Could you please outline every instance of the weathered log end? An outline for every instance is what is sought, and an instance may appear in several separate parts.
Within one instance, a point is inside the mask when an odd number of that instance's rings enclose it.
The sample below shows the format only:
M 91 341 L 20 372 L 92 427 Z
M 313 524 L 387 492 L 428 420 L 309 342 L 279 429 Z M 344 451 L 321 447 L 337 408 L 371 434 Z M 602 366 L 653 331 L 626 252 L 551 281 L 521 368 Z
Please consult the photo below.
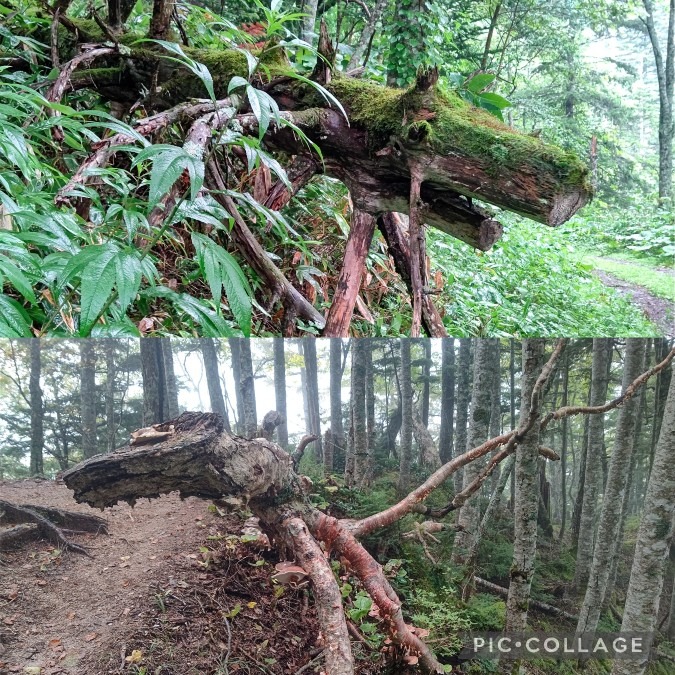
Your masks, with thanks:
M 149 444 L 124 446 L 109 454 L 96 456 L 82 462 L 64 474 L 63 479 L 68 488 L 72 489 L 76 500 L 102 509 L 122 501 L 133 505 L 138 497 L 152 498 L 175 491 L 182 497 L 218 498 L 226 495 L 243 497 L 247 500 L 262 499 L 273 499 L 291 484 L 292 464 L 290 456 L 274 444 L 262 438 L 250 440 L 231 435 L 224 431 L 220 415 L 209 413 L 185 412 L 178 418 L 157 426 L 159 430 L 173 428 L 173 433 L 165 440 Z

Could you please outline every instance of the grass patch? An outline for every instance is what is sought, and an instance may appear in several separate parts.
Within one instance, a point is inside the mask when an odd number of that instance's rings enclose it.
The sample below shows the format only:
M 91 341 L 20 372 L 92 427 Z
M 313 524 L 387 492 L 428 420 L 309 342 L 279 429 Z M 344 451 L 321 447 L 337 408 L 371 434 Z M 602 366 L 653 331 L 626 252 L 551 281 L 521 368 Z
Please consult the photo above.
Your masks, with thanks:
M 595 268 L 607 272 L 620 279 L 646 288 L 653 294 L 671 301 L 675 303 L 675 276 L 664 271 L 656 269 L 643 261 L 637 262 L 631 260 L 629 256 L 622 256 L 621 261 L 604 258 L 587 254 L 582 256 L 582 262 L 587 265 L 591 265 Z

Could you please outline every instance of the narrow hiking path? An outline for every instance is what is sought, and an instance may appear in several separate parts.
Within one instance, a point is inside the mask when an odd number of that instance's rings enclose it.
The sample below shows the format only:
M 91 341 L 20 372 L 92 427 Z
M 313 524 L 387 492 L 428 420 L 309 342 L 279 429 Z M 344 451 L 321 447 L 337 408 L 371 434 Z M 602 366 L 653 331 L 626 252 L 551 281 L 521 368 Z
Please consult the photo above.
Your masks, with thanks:
M 664 336 L 673 336 L 675 332 L 675 303 L 667 299 L 655 295 L 643 286 L 621 279 L 605 271 L 595 268 L 592 273 L 606 286 L 614 289 L 621 295 L 626 297 L 634 304 L 639 307 L 645 316 L 661 330 Z
M 195 565 L 199 546 L 213 527 L 214 519 L 207 509 L 209 502 L 191 498 L 181 502 L 176 494 L 152 500 L 140 500 L 133 509 L 125 504 L 106 509 L 103 515 L 109 522 L 109 535 L 81 535 L 73 538 L 91 552 L 92 558 L 56 550 L 47 542 L 28 544 L 20 549 L 2 553 L 0 573 L 0 674 L 18 672 L 45 675 L 94 673 L 87 665 L 103 650 L 114 649 L 118 655 L 119 673 L 125 665 L 126 648 L 118 639 L 138 622 L 152 584 L 181 570 Z M 98 514 L 98 511 L 74 501 L 70 490 L 51 481 L 50 480 L 0 481 L 0 498 L 20 504 L 30 503 Z

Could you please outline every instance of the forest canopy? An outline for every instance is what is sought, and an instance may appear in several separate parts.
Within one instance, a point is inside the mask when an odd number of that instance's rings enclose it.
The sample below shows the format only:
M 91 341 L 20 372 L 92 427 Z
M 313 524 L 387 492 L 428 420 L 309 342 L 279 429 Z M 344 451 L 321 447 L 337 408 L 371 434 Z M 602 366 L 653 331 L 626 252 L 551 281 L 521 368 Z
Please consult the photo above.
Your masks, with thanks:
M 603 334 L 644 335 L 661 331 L 591 275 L 587 252 L 642 255 L 641 264 L 656 265 L 672 258 L 673 8 L 663 1 L 513 0 L 343 1 L 182 3 L 114 0 L 97 5 L 77 0 L 40 5 L 27 0 L 2 0 L 0 38 L 0 226 L 1 332 L 5 336 L 183 334 L 187 335 L 346 334 L 478 335 Z

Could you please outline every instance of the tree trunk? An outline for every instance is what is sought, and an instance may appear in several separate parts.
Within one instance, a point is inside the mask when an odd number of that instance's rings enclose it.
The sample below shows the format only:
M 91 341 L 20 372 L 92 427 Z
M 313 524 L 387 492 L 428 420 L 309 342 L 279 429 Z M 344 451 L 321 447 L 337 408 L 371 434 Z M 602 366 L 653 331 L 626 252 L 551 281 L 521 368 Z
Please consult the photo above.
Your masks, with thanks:
M 457 394 L 456 403 L 457 409 L 455 434 L 456 442 L 455 446 L 457 455 L 465 452 L 467 448 L 467 440 L 468 412 L 470 397 L 471 355 L 471 338 L 460 338 L 459 343 L 457 387 Z M 460 492 L 462 488 L 462 472 L 458 471 L 455 475 L 455 492 Z
M 375 475 L 376 464 L 375 459 L 375 386 L 373 366 L 373 355 L 374 341 L 371 339 L 361 338 L 365 343 L 366 375 L 365 407 L 366 409 L 366 433 L 367 455 L 366 484 L 370 485 Z
M 310 435 L 317 436 L 317 440 L 314 446 L 315 457 L 317 461 L 322 462 L 322 449 L 321 428 L 320 407 L 318 381 L 318 367 L 316 347 L 316 340 L 306 339 L 302 342 L 307 381 L 307 395 L 309 418 L 309 426 L 308 431 Z
M 286 383 L 286 373 L 284 339 L 282 338 L 273 338 L 274 360 L 275 410 L 281 414 L 283 420 L 277 428 L 277 436 L 279 445 L 283 448 L 287 450 L 289 446 L 287 418 Z M 332 471 L 332 464 L 330 468 Z
M 31 339 L 30 344 L 30 369 L 29 382 L 31 431 L 30 444 L 30 476 L 42 476 L 44 472 L 43 465 L 44 431 L 44 413 L 42 391 L 40 386 L 41 370 L 41 354 L 42 342 L 38 339 Z
M 441 338 L 442 357 L 441 370 L 441 415 L 439 441 L 439 450 L 441 462 L 445 463 L 453 458 L 454 426 L 455 388 L 455 354 L 453 338 Z
M 228 343 L 230 348 L 232 372 L 235 385 L 235 400 L 237 412 L 235 423 L 236 433 L 239 435 L 245 435 L 245 416 L 244 401 L 240 384 L 241 380 L 241 369 L 240 338 L 228 338 Z
M 240 379 L 238 385 L 240 389 L 243 408 L 243 423 L 244 435 L 248 438 L 255 438 L 258 429 L 255 390 L 255 385 L 251 349 L 251 341 L 247 339 L 237 338 L 239 342 L 240 370 Z
M 116 446 L 118 424 L 116 420 L 116 403 L 115 399 L 117 370 L 116 355 L 116 347 L 117 341 L 113 338 L 109 338 L 104 341 L 105 346 L 106 368 L 105 403 L 106 431 L 106 452 L 112 452 Z
M 424 362 L 422 370 L 423 372 L 422 379 L 423 385 L 421 405 L 421 420 L 425 428 L 428 427 L 429 423 L 430 386 L 431 368 L 432 362 L 431 341 L 427 339 L 423 339 L 422 344 L 424 351 Z
M 95 371 L 97 359 L 94 340 L 82 338 L 79 342 L 80 352 L 80 375 L 81 445 L 84 459 L 91 457 L 98 453 L 97 429 L 97 406 L 98 398 L 96 390 Z
M 561 522 L 559 534 L 559 542 L 564 541 L 567 517 L 567 461 L 568 439 L 568 419 L 564 418 L 561 424 L 561 464 L 560 468 L 561 476 Z M 569 369 L 570 364 L 568 353 L 563 356 L 564 362 L 562 372 L 562 396 L 561 405 L 564 407 L 568 405 Z
M 211 338 L 202 338 L 199 342 L 204 364 L 205 375 L 209 394 L 210 406 L 211 411 L 218 414 L 222 417 L 225 430 L 229 432 L 231 431 L 230 423 L 221 383 L 218 355 L 216 347 L 217 343 Z
M 388 4 L 389 0 L 377 0 L 375 6 L 371 9 L 370 14 L 364 26 L 359 39 L 353 51 L 347 66 L 347 71 L 366 65 L 367 61 L 364 57 L 372 42 L 379 21 Z
M 673 111 L 675 83 L 675 0 L 670 0 L 669 18 L 665 49 L 666 53 L 664 59 L 654 18 L 654 9 L 652 0 L 643 0 L 643 4 L 647 14 L 645 22 L 654 54 L 659 94 L 659 199 L 664 202 L 672 197 L 673 165 L 673 139 L 675 135 L 675 123 Z
M 626 599 L 621 630 L 650 633 L 655 631 L 658 612 L 658 607 L 675 520 L 675 437 L 675 378 L 671 379 L 661 430 L 647 490 L 643 513 L 637 535 L 637 541 Z M 647 669 L 648 649 L 640 661 L 615 660 L 611 675 L 643 675 Z
M 411 343 L 409 338 L 401 338 L 400 343 L 400 375 L 399 375 L 401 390 L 401 440 L 399 454 L 399 474 L 398 491 L 402 496 L 409 490 L 412 455 L 412 432 L 413 396 L 411 376 Z
M 534 571 L 537 543 L 537 513 L 539 506 L 539 484 L 538 467 L 539 429 L 540 423 L 538 418 L 516 449 L 515 479 L 516 487 L 514 517 L 514 550 L 507 604 L 506 631 L 523 633 L 526 629 L 531 585 Z M 521 392 L 521 423 L 528 417 L 535 383 L 540 373 L 543 363 L 545 341 L 540 339 L 523 340 L 522 362 L 523 366 Z
M 601 456 L 604 446 L 604 418 L 600 415 L 592 415 L 589 419 L 588 444 L 584 482 L 584 489 L 580 520 L 579 535 L 574 582 L 574 586 L 578 593 L 583 592 L 589 577 L 594 547 L 597 513 L 597 503 L 602 481 Z M 606 401 L 608 387 L 608 367 L 612 357 L 612 339 L 596 338 L 593 342 L 593 356 L 590 406 L 598 406 Z
M 143 426 L 146 427 L 163 422 L 167 419 L 167 409 L 164 365 L 161 339 L 157 338 L 140 339 L 140 348 L 143 388 Z
M 340 449 L 340 451 L 344 456 L 344 448 L 345 444 L 342 411 L 342 341 L 338 338 L 330 338 L 330 354 L 329 358 L 330 364 L 330 424 L 332 439 L 334 446 Z M 330 466 L 327 470 L 332 471 L 334 466 Z M 333 454 L 333 462 L 335 458 L 335 451 Z
M 367 449 L 366 402 L 366 340 L 356 339 L 352 347 L 351 380 L 351 416 L 353 428 L 354 483 L 355 485 L 360 486 L 367 484 Z
M 178 397 L 178 387 L 174 369 L 172 345 L 171 344 L 171 337 L 161 338 L 162 348 L 162 355 L 166 392 L 167 417 L 172 418 L 178 417 L 179 412 Z
M 577 633 L 594 632 L 597 628 L 606 591 L 613 557 L 619 554 L 619 544 L 618 540 L 624 497 L 627 488 L 628 476 L 635 437 L 636 418 L 639 407 L 639 397 L 633 397 L 620 408 L 615 431 L 615 437 L 607 483 L 604 493 L 592 563 L 586 592 L 580 612 Z M 627 340 L 624 364 L 622 388 L 624 392 L 643 370 L 645 349 L 645 339 L 634 338 Z
M 498 346 L 498 340 L 478 338 L 474 340 L 473 392 L 471 402 L 471 416 L 468 434 L 467 447 L 476 447 L 488 439 L 494 378 L 499 376 L 495 371 L 495 365 Z M 456 523 L 463 528 L 456 534 L 452 555 L 452 564 L 463 565 L 472 542 L 477 533 L 480 520 L 480 508 L 475 499 L 467 501 L 461 508 Z M 482 469 L 482 462 L 476 461 L 464 468 L 463 490 L 472 484 Z

